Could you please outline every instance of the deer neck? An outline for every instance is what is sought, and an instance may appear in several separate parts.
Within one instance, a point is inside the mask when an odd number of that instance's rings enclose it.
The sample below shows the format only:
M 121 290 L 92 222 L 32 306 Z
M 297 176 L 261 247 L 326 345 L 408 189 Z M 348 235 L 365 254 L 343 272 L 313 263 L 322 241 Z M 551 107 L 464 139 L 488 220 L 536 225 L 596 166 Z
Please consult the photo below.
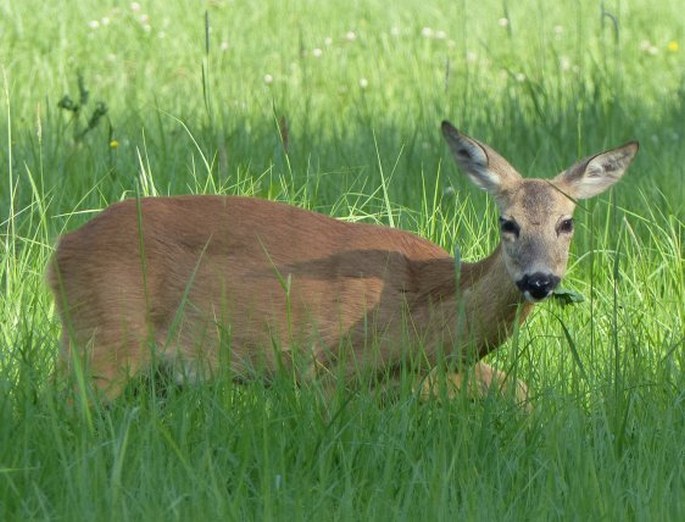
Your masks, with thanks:
M 490 256 L 476 263 L 462 265 L 460 277 L 460 291 L 461 311 L 457 310 L 457 324 L 459 324 L 459 314 L 463 318 L 462 323 L 466 333 L 465 339 L 477 348 L 479 357 L 483 357 L 506 341 L 512 334 L 517 326 L 523 323 L 534 305 L 525 300 L 508 273 L 500 243 Z
M 481 358 L 497 348 L 511 336 L 517 326 L 523 322 L 532 309 L 533 304 L 525 300 L 508 273 L 502 253 L 501 244 L 487 257 L 475 263 L 461 263 L 458 267 L 449 259 L 442 260 L 430 269 L 436 271 L 428 278 L 433 281 L 429 286 L 429 299 L 423 303 L 433 303 L 428 306 L 438 310 L 437 319 L 443 323 L 441 328 L 434 329 L 443 332 L 442 341 L 445 353 L 451 351 L 453 355 L 462 354 L 467 359 Z M 431 338 L 429 345 L 436 345 L 441 340 Z

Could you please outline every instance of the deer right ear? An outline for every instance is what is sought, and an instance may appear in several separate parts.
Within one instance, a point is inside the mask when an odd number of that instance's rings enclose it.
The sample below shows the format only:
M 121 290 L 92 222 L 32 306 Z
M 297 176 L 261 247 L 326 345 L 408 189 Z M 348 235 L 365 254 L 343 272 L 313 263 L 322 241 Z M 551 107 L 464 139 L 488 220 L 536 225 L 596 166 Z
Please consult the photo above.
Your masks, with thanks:
M 458 166 L 464 171 L 472 182 L 477 186 L 493 195 L 499 194 L 509 182 L 520 179 L 520 177 L 504 158 L 489 147 L 461 133 L 449 121 L 442 121 L 442 133 Z
M 584 199 L 592 197 L 602 192 L 618 181 L 632 162 L 639 149 L 639 142 L 629 142 L 623 146 L 600 153 L 580 161 L 559 175 L 555 179 L 566 187 L 571 197 L 579 199 Z

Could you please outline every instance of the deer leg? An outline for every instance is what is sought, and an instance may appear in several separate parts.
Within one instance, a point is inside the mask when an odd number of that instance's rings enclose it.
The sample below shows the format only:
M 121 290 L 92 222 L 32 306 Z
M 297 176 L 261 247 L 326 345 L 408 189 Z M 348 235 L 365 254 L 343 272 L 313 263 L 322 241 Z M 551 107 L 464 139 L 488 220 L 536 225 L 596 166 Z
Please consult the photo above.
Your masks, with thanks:
M 100 345 L 90 359 L 90 364 L 86 368 L 87 374 L 92 380 L 93 387 L 101 398 L 110 403 L 119 397 L 132 377 L 140 374 L 141 370 L 149 366 L 151 359 L 151 355 L 146 347 L 134 340 L 127 340 L 113 345 Z
M 445 375 L 447 394 L 447 398 L 454 398 L 466 387 L 465 391 L 467 396 L 473 399 L 480 399 L 484 398 L 493 391 L 500 394 L 514 395 L 517 403 L 523 406 L 526 411 L 530 411 L 530 407 L 528 387 L 523 381 L 510 377 L 505 373 L 479 361 L 473 367 L 461 372 L 451 372 Z M 434 368 L 424 381 L 420 394 L 422 399 L 427 399 L 438 395 L 439 378 L 438 369 Z
M 102 336 L 94 335 L 86 342 L 73 342 L 66 333 L 63 337 L 63 346 L 60 358 L 57 364 L 56 373 L 61 378 L 69 378 L 73 384 L 73 388 L 77 392 L 91 385 L 98 396 L 106 402 L 111 402 L 120 396 L 130 379 L 150 364 L 152 355 L 144 342 L 137 336 L 123 334 L 115 340 Z

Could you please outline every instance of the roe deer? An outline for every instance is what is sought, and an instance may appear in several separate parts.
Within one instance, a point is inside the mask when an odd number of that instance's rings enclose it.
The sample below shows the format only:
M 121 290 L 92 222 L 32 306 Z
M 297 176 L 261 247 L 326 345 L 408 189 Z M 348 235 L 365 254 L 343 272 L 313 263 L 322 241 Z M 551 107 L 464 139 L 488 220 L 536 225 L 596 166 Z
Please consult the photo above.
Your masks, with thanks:
M 441 130 L 459 166 L 473 183 L 491 193 L 499 207 L 501 242 L 490 256 L 475 263 L 461 263 L 458 278 L 455 274 L 455 260 L 442 248 L 409 232 L 369 224 L 349 223 L 281 203 L 243 197 L 199 196 L 161 197 L 127 200 L 112 205 L 85 225 L 61 238 L 47 273 L 63 328 L 62 372 L 76 362 L 109 401 L 120 394 L 129 377 L 149 367 L 155 358 L 182 374 L 204 376 L 227 364 L 238 378 L 254 368 L 275 372 L 283 363 L 305 370 L 298 377 L 324 372 L 348 378 L 361 367 L 391 372 L 409 359 L 431 368 L 448 356 L 473 364 L 501 344 L 526 317 L 535 303 L 551 295 L 565 271 L 573 226 L 574 200 L 592 197 L 608 188 L 621 177 L 639 149 L 636 141 L 584 159 L 551 180 L 523 179 L 498 153 L 443 122 Z M 482 363 L 475 363 L 476 395 L 506 376 Z M 517 396 L 526 399 L 526 386 L 517 382 Z M 462 377 L 456 373 L 451 380 L 460 387 Z

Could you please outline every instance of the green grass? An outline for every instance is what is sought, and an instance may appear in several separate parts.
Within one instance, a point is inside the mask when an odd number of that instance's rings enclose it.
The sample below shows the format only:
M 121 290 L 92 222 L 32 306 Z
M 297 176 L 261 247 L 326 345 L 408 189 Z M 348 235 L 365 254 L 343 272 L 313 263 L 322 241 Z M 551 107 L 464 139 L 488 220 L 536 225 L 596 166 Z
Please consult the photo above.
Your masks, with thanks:
M 685 63 L 685 32 L 679 0 L 604 1 L 605 14 L 595 2 L 416 2 L 275 2 L 143 3 L 138 12 L 126 3 L 0 1 L 0 122 L 0 415 L 0 520 L 137 520 L 471 520 L 683 520 L 685 516 L 684 234 L 685 220 L 683 72 Z M 285 378 L 239 386 L 226 379 L 160 395 L 144 385 L 107 409 L 68 407 L 49 378 L 59 349 L 59 327 L 42 274 L 58 234 L 78 226 L 109 203 L 134 194 L 231 193 L 282 200 L 350 220 L 379 222 L 413 230 L 470 260 L 485 256 L 497 243 L 495 209 L 457 173 L 437 130 L 444 118 L 499 150 L 526 175 L 548 177 L 584 155 L 637 138 L 642 146 L 636 162 L 615 190 L 577 210 L 577 228 L 566 286 L 586 296 L 583 304 L 563 308 L 548 302 L 538 307 L 518 336 L 490 359 L 498 368 L 512 368 L 531 385 L 535 410 L 527 416 L 502 397 L 482 401 L 416 401 L 408 381 L 390 403 L 375 391 L 341 394 L 325 404 L 313 387 L 296 388 Z M 65 94 L 79 103 L 78 73 L 90 95 L 78 118 L 57 105 Z M 109 109 L 92 130 L 83 133 L 99 100 Z

